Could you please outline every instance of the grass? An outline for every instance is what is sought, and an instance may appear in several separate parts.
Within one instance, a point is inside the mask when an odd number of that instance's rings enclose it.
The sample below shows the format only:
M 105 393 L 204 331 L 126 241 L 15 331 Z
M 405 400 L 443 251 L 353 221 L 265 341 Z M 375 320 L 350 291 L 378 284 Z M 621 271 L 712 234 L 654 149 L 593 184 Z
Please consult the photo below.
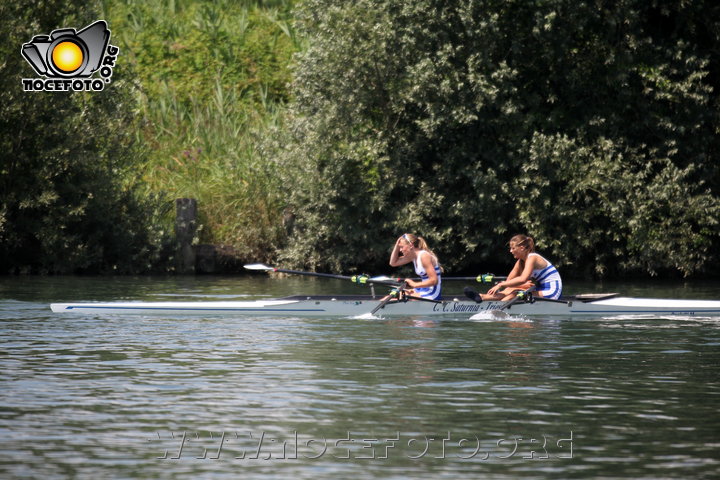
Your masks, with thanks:
M 152 194 L 163 194 L 169 199 L 190 197 L 198 199 L 201 225 L 197 242 L 231 244 L 248 258 L 265 259 L 282 237 L 282 204 L 281 186 L 273 173 L 270 160 L 263 157 L 259 148 L 260 140 L 280 123 L 284 106 L 289 98 L 290 66 L 293 54 L 301 48 L 291 21 L 292 0 L 281 1 L 118 0 L 104 2 L 105 13 L 113 35 L 111 41 L 121 46 L 118 68 L 128 61 L 137 78 L 137 112 L 142 118 L 136 135 L 146 147 L 148 161 L 141 167 L 141 174 Z

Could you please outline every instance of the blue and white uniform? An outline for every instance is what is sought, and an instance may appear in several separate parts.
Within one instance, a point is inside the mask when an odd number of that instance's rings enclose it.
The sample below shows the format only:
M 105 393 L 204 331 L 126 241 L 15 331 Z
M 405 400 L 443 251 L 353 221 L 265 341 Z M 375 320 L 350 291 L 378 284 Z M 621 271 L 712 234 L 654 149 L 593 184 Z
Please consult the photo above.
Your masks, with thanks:
M 531 277 L 534 281 L 536 285 L 536 290 L 542 293 L 543 298 L 557 299 L 561 296 L 562 290 L 562 281 L 559 273 L 555 267 L 546 259 L 537 253 L 531 253 L 527 256 L 536 255 L 545 261 L 547 266 L 541 269 L 536 269 L 532 271 Z
M 433 258 L 434 267 L 437 278 L 437 284 L 430 287 L 422 287 L 414 289 L 416 294 L 421 297 L 434 300 L 439 300 L 441 296 L 441 270 L 437 260 Z M 429 278 L 422 264 L 421 258 L 424 254 L 431 255 L 425 250 L 419 250 L 413 263 L 416 274 L 424 281 Z

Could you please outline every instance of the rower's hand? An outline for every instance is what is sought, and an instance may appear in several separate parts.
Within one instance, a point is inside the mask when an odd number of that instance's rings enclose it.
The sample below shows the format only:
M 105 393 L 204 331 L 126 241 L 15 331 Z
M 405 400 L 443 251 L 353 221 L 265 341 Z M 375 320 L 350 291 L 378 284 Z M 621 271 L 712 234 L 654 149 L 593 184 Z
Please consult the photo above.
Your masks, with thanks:
M 404 281 L 408 287 L 414 288 L 417 287 L 419 282 L 409 279 L 404 279 Z
M 499 283 L 497 284 L 488 290 L 488 295 L 494 295 L 502 288 L 501 283 Z

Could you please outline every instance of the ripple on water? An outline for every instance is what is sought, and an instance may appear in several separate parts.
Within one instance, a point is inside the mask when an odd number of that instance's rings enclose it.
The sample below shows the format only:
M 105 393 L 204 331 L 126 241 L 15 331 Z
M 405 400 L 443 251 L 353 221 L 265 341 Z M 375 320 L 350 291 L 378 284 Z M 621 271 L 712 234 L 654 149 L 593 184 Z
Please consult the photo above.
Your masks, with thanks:
M 545 320 L 481 322 L 390 319 L 211 318 L 185 319 L 84 316 L 64 319 L 48 313 L 47 302 L 0 301 L 0 403 L 0 428 L 4 433 L 0 469 L 4 477 L 149 478 L 209 477 L 234 479 L 240 469 L 245 478 L 456 478 L 466 475 L 499 479 L 530 477 L 579 478 L 710 478 L 717 470 L 717 397 L 720 393 L 720 323 L 691 319 Z M 247 295 L 253 288 L 237 279 L 199 287 L 194 278 L 186 288 L 177 280 L 141 283 L 139 296 L 181 290 L 197 297 Z M 44 300 L 105 297 L 115 289 L 95 279 L 65 287 L 43 280 L 63 293 L 42 293 Z M 284 444 L 291 452 L 296 433 L 301 451 L 297 459 L 279 459 Z M 396 438 L 385 459 L 356 459 L 372 451 L 378 455 Z M 313 460 L 307 456 L 320 452 L 320 439 L 327 440 L 327 451 Z M 121 282 L 125 296 L 132 298 L 133 282 Z M 208 459 L 218 453 L 219 438 L 225 439 L 218 459 Z M 562 459 L 568 453 L 571 438 L 574 458 Z M 546 450 L 548 459 L 535 458 Z

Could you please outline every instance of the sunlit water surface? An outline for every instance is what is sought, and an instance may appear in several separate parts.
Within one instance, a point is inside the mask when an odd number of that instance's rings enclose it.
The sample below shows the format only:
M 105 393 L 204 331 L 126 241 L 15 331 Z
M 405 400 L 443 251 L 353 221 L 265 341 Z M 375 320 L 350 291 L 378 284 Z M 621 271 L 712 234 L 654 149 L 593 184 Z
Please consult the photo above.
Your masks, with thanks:
M 720 318 L 639 319 L 521 318 L 497 322 L 422 318 L 378 319 L 263 317 L 181 318 L 52 314 L 50 302 L 97 300 L 181 300 L 256 299 L 299 293 L 358 293 L 360 288 L 333 280 L 300 278 L 272 279 L 260 275 L 236 277 L 133 278 L 0 277 L 0 478 L 291 478 L 295 479 L 518 478 L 719 478 L 720 466 Z M 720 299 L 720 284 L 575 285 L 575 291 L 612 290 L 635 296 Z

